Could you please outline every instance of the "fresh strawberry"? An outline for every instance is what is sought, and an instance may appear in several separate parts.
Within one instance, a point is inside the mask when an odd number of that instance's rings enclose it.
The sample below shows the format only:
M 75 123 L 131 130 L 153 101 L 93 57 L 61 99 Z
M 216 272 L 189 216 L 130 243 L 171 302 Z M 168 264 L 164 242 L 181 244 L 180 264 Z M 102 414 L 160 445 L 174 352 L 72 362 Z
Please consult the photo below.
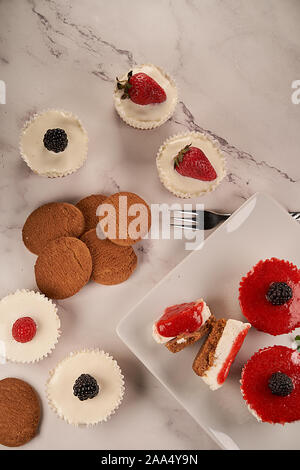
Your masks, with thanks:
M 127 80 L 121 81 L 117 80 L 117 88 L 124 91 L 120 99 L 130 98 L 134 103 L 141 105 L 145 105 L 159 103 L 166 101 L 166 94 L 163 88 L 152 78 L 146 74 L 142 72 L 137 73 L 133 75 L 133 71 L 130 71 L 127 76 Z
M 18 342 L 24 343 L 28 342 L 32 340 L 36 333 L 36 324 L 32 318 L 30 317 L 22 317 L 15 321 L 13 325 L 12 330 L 12 335 L 14 339 Z
M 184 176 L 205 181 L 211 181 L 217 178 L 217 175 L 215 170 L 208 159 L 203 152 L 203 151 L 196 147 L 192 147 L 190 143 L 184 147 L 177 155 L 174 160 L 174 167 L 177 172 Z

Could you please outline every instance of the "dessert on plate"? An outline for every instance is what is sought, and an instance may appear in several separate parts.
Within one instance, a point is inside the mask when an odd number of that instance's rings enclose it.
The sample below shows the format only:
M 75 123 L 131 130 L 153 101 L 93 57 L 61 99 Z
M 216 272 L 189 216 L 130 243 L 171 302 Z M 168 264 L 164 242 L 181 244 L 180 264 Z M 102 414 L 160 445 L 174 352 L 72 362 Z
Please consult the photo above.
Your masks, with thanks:
M 202 298 L 198 300 L 171 306 L 165 309 L 164 313 L 159 320 L 154 323 L 153 328 L 153 337 L 156 342 L 160 344 L 164 344 L 171 352 L 175 353 L 194 343 L 207 334 L 210 330 L 215 320 L 214 316 L 211 313 L 209 308 Z
M 298 351 L 285 346 L 275 345 L 260 350 L 253 355 L 244 366 L 241 377 L 241 391 L 249 410 L 258 421 L 271 423 L 273 424 L 278 423 L 283 424 L 292 422 L 300 419 L 300 356 Z
M 121 118 L 129 125 L 141 129 L 152 129 L 161 125 L 169 119 L 174 112 L 177 102 L 178 96 L 176 84 L 172 78 L 160 68 L 151 64 L 144 64 L 142 65 L 133 67 L 127 74 L 117 79 L 117 83 L 114 94 L 114 103 L 116 110 Z
M 84 350 L 72 353 L 58 364 L 54 370 L 50 371 L 50 376 L 47 382 L 46 389 L 49 406 L 56 412 L 56 414 L 69 423 L 75 425 L 85 424 L 86 425 L 93 425 L 106 420 L 119 408 L 124 394 L 124 382 L 122 373 L 116 361 L 107 353 L 98 349 L 92 350 Z
M 0 444 L 10 447 L 17 447 L 25 444 L 35 437 L 37 433 L 40 420 L 40 403 L 37 394 L 33 388 L 26 382 L 17 378 L 8 377 L 0 380 Z
M 51 203 L 48 203 L 34 210 L 28 217 L 23 227 L 22 232 L 23 241 L 28 250 L 38 255 L 47 244 L 51 241 L 64 236 L 76 237 L 80 237 L 85 230 L 85 219 L 83 214 L 77 207 L 72 204 L 66 203 L 55 202 Z
M 57 309 L 53 302 L 38 292 L 26 290 L 20 290 L 3 298 L 0 302 L 0 316 L 1 320 L 0 331 L 0 339 L 4 345 L 5 359 L 15 362 L 26 363 L 36 362 L 42 359 L 52 352 L 57 342 L 60 335 L 60 321 L 57 313 Z
M 244 323 L 238 320 L 222 318 L 214 322 L 211 331 L 205 341 L 202 345 L 193 363 L 193 371 L 202 378 L 205 383 L 209 386 L 211 390 L 215 390 L 221 387 L 224 383 L 228 375 L 231 366 L 237 354 L 241 348 L 244 340 L 251 326 L 249 323 Z
M 20 145 L 21 156 L 30 168 L 37 174 L 49 177 L 60 177 L 68 175 L 79 169 L 84 163 L 87 157 L 88 139 L 87 134 L 81 123 L 77 117 L 69 112 L 62 111 L 51 109 L 35 115 L 27 122 L 21 132 Z
M 163 143 L 158 152 L 156 160 L 157 168 L 159 177 L 163 185 L 172 193 L 181 198 L 190 198 L 202 195 L 215 189 L 223 179 L 226 173 L 225 164 L 225 158 L 217 144 L 217 142 L 207 135 L 199 132 L 188 132 L 188 133 L 176 135 L 169 138 Z
M 273 335 L 278 335 L 288 333 L 300 325 L 300 270 L 294 265 L 287 261 L 274 258 L 259 261 L 247 274 L 240 282 L 239 295 L 239 300 L 242 312 L 251 324 L 257 329 Z

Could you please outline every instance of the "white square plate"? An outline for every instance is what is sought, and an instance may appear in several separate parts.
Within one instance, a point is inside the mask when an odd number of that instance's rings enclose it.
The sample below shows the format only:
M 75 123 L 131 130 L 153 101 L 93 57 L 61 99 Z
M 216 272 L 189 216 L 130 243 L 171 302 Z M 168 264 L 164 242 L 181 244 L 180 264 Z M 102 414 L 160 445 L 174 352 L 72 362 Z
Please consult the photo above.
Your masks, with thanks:
M 203 381 L 192 371 L 193 360 L 200 346 L 200 341 L 176 354 L 171 354 L 164 346 L 156 344 L 152 338 L 152 323 L 160 317 L 167 306 L 197 299 L 203 296 L 216 318 L 225 317 L 246 321 L 241 312 L 238 300 L 238 291 L 240 279 L 261 259 L 275 257 L 288 260 L 300 267 L 300 225 L 276 201 L 264 194 L 255 194 L 207 239 L 199 250 L 195 250 L 178 265 L 155 287 L 142 300 L 119 324 L 117 330 L 119 336 L 139 359 L 182 405 L 208 434 L 224 449 L 299 449 L 300 422 L 285 425 L 260 423 L 250 414 L 240 392 L 239 382 L 242 366 L 258 348 L 276 344 L 291 346 L 295 335 L 299 333 L 299 329 L 290 334 L 274 337 L 251 328 L 222 388 L 212 392 Z

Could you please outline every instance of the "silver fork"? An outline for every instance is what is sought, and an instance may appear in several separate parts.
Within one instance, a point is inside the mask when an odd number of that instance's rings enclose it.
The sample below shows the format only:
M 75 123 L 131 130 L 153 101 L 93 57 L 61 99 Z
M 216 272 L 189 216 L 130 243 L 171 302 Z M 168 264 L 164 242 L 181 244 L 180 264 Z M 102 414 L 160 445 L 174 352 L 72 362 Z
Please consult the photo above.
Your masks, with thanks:
M 197 210 L 174 210 L 171 212 L 183 214 L 183 217 L 179 217 L 172 215 L 171 226 L 187 229 L 196 230 L 208 230 L 213 228 L 230 217 L 232 215 L 227 213 L 227 214 L 204 210 L 205 211 Z M 295 220 L 300 221 L 300 212 L 288 212 Z M 181 222 L 180 224 L 175 222 Z

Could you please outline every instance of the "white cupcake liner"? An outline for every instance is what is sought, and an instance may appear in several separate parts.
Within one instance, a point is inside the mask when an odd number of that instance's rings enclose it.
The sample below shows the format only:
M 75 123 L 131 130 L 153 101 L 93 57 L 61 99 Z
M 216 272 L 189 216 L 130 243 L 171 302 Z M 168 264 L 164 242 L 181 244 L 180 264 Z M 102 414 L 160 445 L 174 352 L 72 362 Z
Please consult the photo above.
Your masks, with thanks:
M 51 178 L 62 177 L 67 176 L 75 172 L 81 168 L 87 159 L 88 147 L 88 135 L 86 130 L 82 124 L 81 120 L 74 114 L 68 111 L 63 110 L 59 109 L 50 108 L 34 114 L 31 118 L 26 121 L 21 131 L 19 143 L 19 148 L 20 154 L 22 158 L 30 169 L 37 175 L 46 177 Z M 52 171 L 39 171 L 34 168 L 30 160 L 24 152 L 22 146 L 22 137 L 28 128 L 39 116 L 43 115 L 48 112 L 52 112 L 54 111 L 60 113 L 77 121 L 80 127 L 85 135 L 86 139 L 86 145 L 85 151 L 79 164 L 64 171 L 58 170 L 54 165 Z
M 35 363 L 45 358 L 51 354 L 55 347 L 61 334 L 60 325 L 60 320 L 57 314 L 58 309 L 54 303 L 47 297 L 43 294 L 39 292 L 35 291 L 31 291 L 27 289 L 22 289 L 3 297 L 0 301 L 0 313 L 2 304 L 7 302 L 14 297 L 21 295 L 31 296 L 31 297 L 36 299 L 40 302 L 46 303 L 52 311 L 56 319 L 57 325 L 57 335 L 55 340 L 49 348 L 48 350 L 32 358 L 31 360 L 22 358 L 17 359 L 7 354 L 7 349 L 5 346 L 5 340 L 4 342 L 3 351 L 5 355 L 4 359 L 14 363 Z M 20 317 L 23 317 L 22 312 L 20 312 Z M 38 335 L 38 328 L 37 333 Z
M 203 132 L 195 131 L 190 131 L 192 132 L 179 133 L 171 136 L 163 142 L 159 149 L 157 153 L 156 162 L 158 173 L 159 178 L 161 182 L 171 193 L 180 198 L 186 199 L 191 198 L 202 196 L 206 194 L 215 190 L 219 185 L 226 175 L 227 172 L 225 155 L 220 146 L 217 140 L 213 138 L 208 134 Z M 207 189 L 198 191 L 188 192 L 189 191 L 184 192 L 176 189 L 173 184 L 169 177 L 161 166 L 160 161 L 161 154 L 170 142 L 177 138 L 191 136 L 197 137 L 199 135 L 210 141 L 218 154 L 222 163 L 222 171 L 221 178 L 215 183 L 207 182 L 209 183 Z
M 116 412 L 120 406 L 122 402 L 124 395 L 125 390 L 124 377 L 120 368 L 116 360 L 108 353 L 98 348 L 92 349 L 84 349 L 72 352 L 66 357 L 57 364 L 55 368 L 49 371 L 49 377 L 46 383 L 46 395 L 49 407 L 53 410 L 55 414 L 66 422 L 76 427 L 85 427 L 83 428 L 91 427 L 103 422 L 107 422 Z M 114 368 L 118 371 L 121 384 L 120 386 L 118 402 L 108 413 L 103 419 L 92 422 L 86 423 L 75 423 L 69 420 L 63 413 L 64 412 L 58 410 L 56 406 L 53 402 L 51 396 L 49 392 L 49 384 L 58 367 L 63 363 L 68 361 L 70 357 L 83 353 L 94 353 L 101 354 L 101 356 L 111 360 Z
M 116 103 L 115 97 L 120 91 L 115 86 L 114 95 L 114 102 L 115 108 L 118 114 L 123 121 L 130 126 L 142 130 L 150 130 L 159 127 L 172 117 L 175 111 L 178 101 L 178 87 L 173 77 L 172 77 L 161 68 L 153 64 L 148 63 L 146 64 L 141 64 L 140 67 L 147 66 L 152 66 L 157 68 L 161 73 L 163 75 L 167 78 L 176 91 L 176 98 L 173 104 L 168 113 L 164 116 L 158 121 L 148 121 L 146 122 L 131 118 L 126 115 L 126 113 L 122 107 L 119 108 Z

